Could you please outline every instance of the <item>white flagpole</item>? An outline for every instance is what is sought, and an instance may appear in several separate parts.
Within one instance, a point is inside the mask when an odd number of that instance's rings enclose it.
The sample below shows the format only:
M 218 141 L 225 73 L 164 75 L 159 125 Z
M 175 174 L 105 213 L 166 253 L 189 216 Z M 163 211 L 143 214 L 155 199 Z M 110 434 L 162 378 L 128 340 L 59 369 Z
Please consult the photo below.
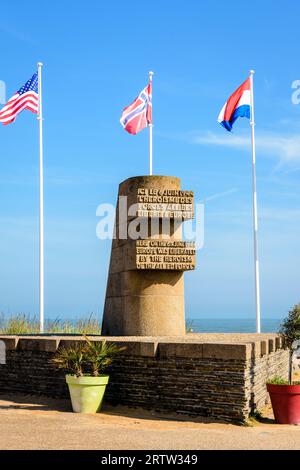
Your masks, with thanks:
M 260 301 L 260 289 L 259 268 L 258 245 L 258 227 L 257 204 L 256 175 L 256 164 L 255 141 L 255 123 L 254 104 L 253 81 L 254 70 L 250 70 L 250 87 L 251 107 L 250 114 L 251 112 L 250 121 L 251 130 L 252 150 L 252 177 L 253 199 L 253 228 L 254 250 L 254 257 L 255 279 L 255 291 L 256 313 L 256 332 L 261 333 Z
M 37 118 L 39 122 L 39 311 L 40 329 L 40 333 L 44 333 L 44 192 L 43 169 L 43 128 L 42 105 L 42 63 L 38 61 L 38 114 Z
M 151 122 L 149 125 L 149 174 L 152 175 L 153 171 L 153 144 L 152 146 L 153 140 L 153 126 Z M 151 71 L 149 71 L 149 81 L 151 85 L 151 100 L 152 98 L 152 82 L 153 72 Z

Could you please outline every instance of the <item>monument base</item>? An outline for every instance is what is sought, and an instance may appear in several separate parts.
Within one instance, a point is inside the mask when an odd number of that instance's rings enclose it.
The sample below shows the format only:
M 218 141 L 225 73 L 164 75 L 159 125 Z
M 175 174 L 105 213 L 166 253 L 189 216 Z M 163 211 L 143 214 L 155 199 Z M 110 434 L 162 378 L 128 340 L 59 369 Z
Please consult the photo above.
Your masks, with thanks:
M 184 284 L 183 274 L 180 272 L 162 272 L 157 275 L 157 272 L 147 271 L 128 271 L 130 272 L 115 273 L 110 275 L 110 282 L 105 304 L 105 315 L 102 327 L 102 335 L 115 335 L 144 336 L 185 335 L 184 303 L 184 298 L 183 294 Z M 109 287 L 113 284 L 113 288 Z
M 109 403 L 173 413 L 180 413 L 192 416 L 205 416 L 215 420 L 239 423 L 245 422 L 252 411 L 262 409 L 269 401 L 266 385 L 268 379 L 275 376 L 288 377 L 289 351 L 282 349 L 281 338 L 273 334 L 188 334 L 183 337 L 116 337 L 110 338 L 92 337 L 93 340 L 113 342 L 126 348 L 114 363 L 110 373 L 110 380 L 104 400 Z M 1 336 L 0 340 L 6 344 L 6 364 L 0 364 L 0 392 L 35 394 L 67 398 L 68 390 L 65 381 L 64 371 L 58 371 L 50 361 L 59 346 L 73 346 L 84 338 L 60 336 L 43 337 Z

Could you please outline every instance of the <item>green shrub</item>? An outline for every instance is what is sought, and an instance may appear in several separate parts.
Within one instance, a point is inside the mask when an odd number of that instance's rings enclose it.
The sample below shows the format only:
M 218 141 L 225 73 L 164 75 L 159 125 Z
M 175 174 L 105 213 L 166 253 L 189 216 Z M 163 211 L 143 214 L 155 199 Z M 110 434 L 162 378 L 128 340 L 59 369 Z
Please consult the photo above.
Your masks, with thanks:
M 280 327 L 279 333 L 283 340 L 283 345 L 287 350 L 288 348 L 290 353 L 289 364 L 289 383 L 292 384 L 292 359 L 294 348 L 295 342 L 300 340 L 300 303 L 298 303 L 289 311 L 288 315 L 284 320 Z
M 280 385 L 288 385 L 289 383 L 289 381 L 279 376 L 274 376 L 273 378 L 269 379 L 267 383 L 269 384 Z
M 279 332 L 283 339 L 284 345 L 287 349 L 293 349 L 293 343 L 298 340 L 300 340 L 300 303 L 298 303 L 289 311 L 288 315 L 281 324 Z

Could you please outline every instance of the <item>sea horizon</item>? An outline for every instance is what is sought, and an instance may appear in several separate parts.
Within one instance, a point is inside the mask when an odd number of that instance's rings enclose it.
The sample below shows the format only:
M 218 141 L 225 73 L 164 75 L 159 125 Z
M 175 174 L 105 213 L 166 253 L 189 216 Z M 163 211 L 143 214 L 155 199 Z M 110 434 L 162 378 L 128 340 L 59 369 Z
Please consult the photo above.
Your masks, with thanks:
M 255 318 L 191 318 L 187 317 L 186 321 L 188 327 L 195 333 L 256 333 L 256 322 Z M 284 319 L 281 318 L 261 318 L 261 329 L 262 333 L 274 333 L 278 332 L 280 325 Z
M 239 317 L 209 318 L 202 317 L 194 318 L 186 316 L 186 323 L 187 331 L 198 333 L 256 333 L 256 322 L 255 317 L 237 318 Z M 63 327 L 65 324 L 74 325 L 91 321 L 93 325 L 98 324 L 101 328 L 102 319 L 102 315 L 94 313 L 90 313 L 92 314 L 68 316 L 70 315 L 56 316 L 49 315 L 45 319 L 45 324 L 50 323 L 53 327 L 54 325 L 57 333 L 60 325 Z M 261 318 L 261 333 L 277 333 L 283 320 L 283 317 L 279 318 Z M 14 315 L 1 313 L 0 316 L 0 324 L 11 318 L 17 318 L 18 315 Z M 38 323 L 38 315 L 24 315 L 25 320 L 30 323 Z M 22 319 L 23 314 L 19 315 Z

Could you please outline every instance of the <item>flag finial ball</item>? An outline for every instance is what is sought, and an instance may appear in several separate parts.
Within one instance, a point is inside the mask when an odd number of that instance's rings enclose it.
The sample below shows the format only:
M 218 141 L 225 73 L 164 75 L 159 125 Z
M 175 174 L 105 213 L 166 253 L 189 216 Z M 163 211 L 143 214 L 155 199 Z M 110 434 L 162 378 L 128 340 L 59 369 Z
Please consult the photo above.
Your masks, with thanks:
M 39 66 L 43 66 L 43 63 L 42 62 L 38 62 L 37 64 L 38 68 Z
M 256 72 L 252 69 L 250 71 L 251 76 L 252 75 Z

